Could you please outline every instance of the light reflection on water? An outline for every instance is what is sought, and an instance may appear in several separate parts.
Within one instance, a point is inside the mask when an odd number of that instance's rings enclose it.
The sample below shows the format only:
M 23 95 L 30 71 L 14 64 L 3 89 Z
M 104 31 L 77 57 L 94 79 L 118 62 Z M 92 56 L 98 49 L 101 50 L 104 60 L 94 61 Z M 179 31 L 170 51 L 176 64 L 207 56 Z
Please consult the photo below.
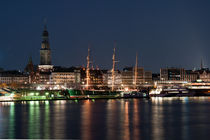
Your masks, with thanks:
M 90 100 L 86 100 L 82 106 L 81 121 L 80 119 L 81 123 L 81 137 L 82 139 L 86 139 L 90 140 L 92 139 L 91 136 L 92 135 L 91 132 L 92 132 L 91 129 L 91 125 L 92 127 L 91 122 L 91 117 L 92 119 L 91 114 L 91 105 Z
M 47 138 L 70 139 L 85 139 L 89 140 L 96 139 L 170 139 L 207 139 L 210 135 L 210 97 L 184 97 L 178 98 L 152 98 L 149 100 L 143 99 L 95 100 L 71 101 L 60 100 L 56 101 L 34 101 L 17 103 L 11 102 L 0 102 L 0 139 L 7 138 L 11 139 L 16 138 L 28 138 L 33 139 L 42 138 L 49 139 Z

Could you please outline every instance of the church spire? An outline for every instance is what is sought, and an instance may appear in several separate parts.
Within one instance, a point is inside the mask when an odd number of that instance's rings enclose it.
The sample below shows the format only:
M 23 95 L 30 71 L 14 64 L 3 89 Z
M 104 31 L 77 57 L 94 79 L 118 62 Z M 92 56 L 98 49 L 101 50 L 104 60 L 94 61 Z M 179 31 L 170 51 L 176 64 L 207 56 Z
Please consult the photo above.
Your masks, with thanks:
M 34 71 L 34 67 L 32 59 L 32 57 L 30 55 L 28 62 L 28 63 L 25 68 L 24 71 L 30 73 Z
M 49 42 L 48 43 L 49 38 L 49 34 L 47 30 L 47 28 L 46 19 L 44 22 L 44 29 L 42 35 L 43 42 L 47 43 L 48 45 L 46 46 L 41 46 L 44 47 L 48 47 L 49 50 Z
M 44 30 L 47 30 L 47 20 L 48 19 L 44 18 Z
M 51 65 L 51 51 L 49 41 L 49 34 L 47 30 L 46 21 L 45 19 L 44 24 L 44 29 L 42 35 L 42 40 L 40 52 L 40 65 Z

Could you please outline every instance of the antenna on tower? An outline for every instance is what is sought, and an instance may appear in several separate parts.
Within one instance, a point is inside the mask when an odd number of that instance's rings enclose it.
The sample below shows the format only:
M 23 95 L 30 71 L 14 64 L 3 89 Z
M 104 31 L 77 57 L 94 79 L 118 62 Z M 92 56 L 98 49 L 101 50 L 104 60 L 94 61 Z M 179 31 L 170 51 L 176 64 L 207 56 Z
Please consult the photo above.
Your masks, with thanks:
M 46 30 L 47 28 L 47 18 L 45 16 L 43 21 L 44 25 L 44 29 Z

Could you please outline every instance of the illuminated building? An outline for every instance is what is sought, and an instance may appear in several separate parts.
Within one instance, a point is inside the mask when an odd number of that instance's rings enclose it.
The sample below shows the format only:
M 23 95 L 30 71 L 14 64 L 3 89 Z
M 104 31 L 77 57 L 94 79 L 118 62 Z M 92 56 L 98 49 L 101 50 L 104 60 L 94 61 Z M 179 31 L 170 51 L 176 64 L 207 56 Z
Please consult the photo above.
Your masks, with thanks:
M 80 70 L 77 70 L 77 69 L 73 67 L 69 68 L 58 67 L 54 67 L 54 69 L 51 75 L 52 81 L 53 83 L 61 85 L 64 85 L 68 87 L 76 87 L 79 83 L 80 85 Z
M 189 81 L 187 82 L 196 81 L 198 78 L 199 80 L 199 75 L 197 71 L 189 70 L 185 70 L 184 81 Z
M 210 82 L 210 73 L 209 69 L 203 69 L 198 71 L 199 75 L 199 79 L 200 79 L 205 82 Z
M 198 77 L 202 78 L 202 75 L 200 76 L 199 76 L 200 74 L 198 73 L 203 73 L 203 71 L 199 70 L 186 70 L 182 68 L 162 68 L 164 69 L 160 69 L 160 80 L 163 81 L 189 81 L 187 82 L 196 81 L 198 79 L 200 78 Z M 204 72 L 204 76 L 203 74 L 204 78 L 206 74 Z
M 131 67 L 126 67 L 128 68 L 124 68 L 122 72 L 122 84 L 123 86 L 128 88 L 128 87 L 132 88 L 133 86 L 134 79 L 133 81 L 134 77 L 133 68 Z M 136 86 L 138 82 L 139 81 L 136 81 Z M 143 75 L 142 76 L 143 78 Z
M 29 82 L 29 78 L 28 75 L 22 73 L 17 71 L 2 71 L 4 72 L 0 72 L 0 83 L 4 83 L 9 85 L 10 84 L 27 84 Z
M 42 40 L 40 52 L 40 65 L 38 65 L 38 77 L 39 83 L 43 83 L 43 84 L 47 82 L 51 82 L 51 73 L 53 69 L 53 65 L 51 65 L 51 51 L 49 43 L 49 36 L 46 25 L 44 26 L 44 30 L 42 34 Z
M 152 72 L 150 71 L 144 71 L 144 77 L 143 75 L 144 81 L 144 83 L 148 84 L 147 83 L 151 84 L 153 82 L 152 79 Z
M 184 78 L 185 72 L 183 68 L 161 68 L 160 71 L 160 79 L 161 81 L 176 80 L 184 80 Z
M 120 71 L 116 70 L 115 69 L 114 76 L 115 74 L 114 83 L 114 89 L 121 88 L 122 84 L 122 76 Z M 104 82 L 107 82 L 107 86 L 110 88 L 112 88 L 113 84 L 112 85 L 113 81 L 113 77 L 112 79 L 113 75 L 113 74 L 112 70 L 111 70 L 106 73 L 108 74 L 104 74 Z
M 88 75 L 89 79 L 88 82 L 89 82 L 88 84 L 89 88 L 94 88 L 96 89 L 101 87 L 104 86 L 103 81 L 103 72 L 101 70 L 97 69 L 91 69 L 88 71 L 89 77 Z M 87 84 L 87 72 L 86 68 L 82 68 L 84 69 L 81 69 L 81 84 L 82 86 L 86 86 Z
M 152 82 L 152 72 L 148 71 L 145 71 L 144 68 L 140 67 L 137 67 L 136 69 L 137 73 L 136 73 L 134 68 L 132 67 L 127 67 L 123 69 L 122 74 L 122 85 L 125 87 L 130 88 L 139 87 L 143 85 L 144 84 L 151 84 Z M 135 77 L 135 72 L 136 74 L 136 80 Z
M 103 86 L 103 74 L 101 70 L 90 70 L 90 85 L 91 85 L 96 88 L 98 87 L 98 88 L 102 86 Z
M 210 82 L 210 72 L 209 68 L 204 67 L 204 65 L 202 60 L 201 58 L 200 70 L 195 71 L 199 74 L 199 79 L 205 82 Z

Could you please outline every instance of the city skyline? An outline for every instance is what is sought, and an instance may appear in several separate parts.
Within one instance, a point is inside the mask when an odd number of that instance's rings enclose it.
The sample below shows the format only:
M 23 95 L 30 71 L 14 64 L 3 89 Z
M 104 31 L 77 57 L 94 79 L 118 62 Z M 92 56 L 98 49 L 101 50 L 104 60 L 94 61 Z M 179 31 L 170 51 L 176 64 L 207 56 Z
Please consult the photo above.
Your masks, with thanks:
M 39 64 L 39 51 L 41 44 L 41 34 L 43 30 L 43 20 L 46 16 L 49 34 L 49 38 L 52 51 L 52 62 L 54 65 L 69 66 L 81 66 L 86 64 L 86 60 L 88 43 L 91 42 L 92 57 L 95 64 L 101 68 L 111 69 L 112 61 L 112 52 L 114 44 L 114 40 L 117 40 L 116 57 L 120 61 L 117 66 L 120 69 L 126 66 L 135 66 L 135 55 L 137 51 L 139 55 L 139 66 L 157 73 L 161 67 L 173 66 L 174 67 L 183 67 L 187 69 L 199 68 L 201 59 L 203 59 L 205 66 L 209 66 L 208 55 L 210 43 L 209 40 L 209 26 L 208 14 L 209 8 L 204 5 L 209 2 L 193 2 L 189 3 L 186 1 L 180 5 L 179 1 L 175 2 L 167 2 L 163 0 L 159 3 L 135 2 L 120 1 L 122 2 L 94 2 L 90 3 L 81 1 L 75 2 L 64 1 L 58 4 L 54 1 L 43 2 L 39 1 L 32 3 L 25 2 L 21 3 L 1 2 L 2 16 L 4 20 L 0 24 L 1 31 L 0 36 L 2 40 L 0 44 L 1 48 L 0 55 L 0 63 L 2 68 L 9 69 L 24 69 L 29 57 L 32 56 L 34 64 Z M 12 14 L 16 11 L 16 15 Z
M 210 0 L 98 0 L 37 0 L 33 1 L 27 0 L 1 0 L 0 5 L 0 133 L 0 139 L 65 139 L 110 140 L 149 139 L 153 140 L 178 139 L 191 140 L 196 139 L 208 139 L 209 135 L 210 113 L 209 109 L 210 101 L 210 15 Z

